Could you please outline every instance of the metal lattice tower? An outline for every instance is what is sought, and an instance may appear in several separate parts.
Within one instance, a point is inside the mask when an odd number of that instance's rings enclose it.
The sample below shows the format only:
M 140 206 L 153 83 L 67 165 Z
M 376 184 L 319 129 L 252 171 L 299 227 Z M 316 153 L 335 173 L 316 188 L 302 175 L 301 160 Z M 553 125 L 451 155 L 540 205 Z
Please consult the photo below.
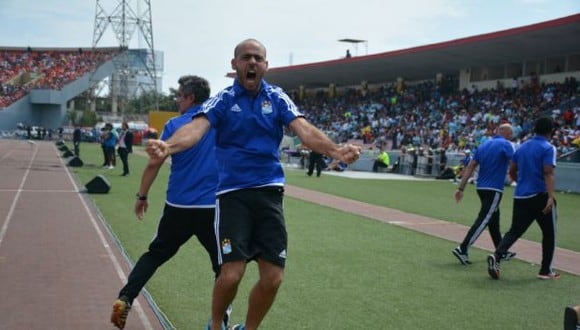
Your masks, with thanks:
M 157 92 L 157 76 L 153 36 L 150 0 L 108 0 L 116 4 L 109 15 L 103 7 L 103 0 L 97 0 L 96 5 L 95 24 L 93 38 L 93 48 L 96 48 L 107 28 L 110 25 L 118 41 L 121 52 L 114 60 L 116 71 L 113 76 L 110 86 L 110 91 L 111 95 L 119 104 L 122 113 L 124 110 L 124 106 L 131 96 L 129 86 L 129 80 L 137 74 L 144 75 L 149 78 L 149 86 L 138 86 L 144 90 L 151 90 Z M 147 47 L 145 56 L 137 56 L 143 63 L 144 72 L 135 72 L 136 68 L 132 64 L 129 49 L 129 45 L 136 30 L 138 30 Z M 133 7 L 130 2 L 134 3 Z

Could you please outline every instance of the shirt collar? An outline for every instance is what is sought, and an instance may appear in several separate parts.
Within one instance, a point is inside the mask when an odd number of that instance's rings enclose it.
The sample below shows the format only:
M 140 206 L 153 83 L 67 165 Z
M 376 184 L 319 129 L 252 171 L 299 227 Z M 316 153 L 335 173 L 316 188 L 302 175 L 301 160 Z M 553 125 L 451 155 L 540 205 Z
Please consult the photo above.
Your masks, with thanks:
M 243 94 L 249 95 L 244 87 L 239 83 L 237 79 L 234 80 L 233 88 L 235 95 L 238 96 L 245 95 Z M 270 86 L 264 79 L 261 79 L 261 83 L 259 93 L 258 91 L 257 95 L 260 95 L 264 90 Z
M 201 110 L 201 105 L 194 105 L 192 106 L 186 110 L 183 114 L 195 114 Z

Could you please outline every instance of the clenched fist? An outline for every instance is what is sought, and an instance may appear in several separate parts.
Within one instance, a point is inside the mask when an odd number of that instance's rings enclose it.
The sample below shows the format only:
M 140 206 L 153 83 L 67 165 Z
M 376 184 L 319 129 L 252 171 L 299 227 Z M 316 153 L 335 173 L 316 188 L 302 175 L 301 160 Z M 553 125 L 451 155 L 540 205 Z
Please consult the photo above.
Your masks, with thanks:
M 162 159 L 168 156 L 169 153 L 168 146 L 165 142 L 166 141 L 160 140 L 151 139 L 147 141 L 146 147 L 145 149 L 150 158 L 157 159 Z
M 346 144 L 339 149 L 339 151 L 341 155 L 341 160 L 349 164 L 354 163 L 357 159 L 358 161 L 361 151 L 361 147 L 359 146 L 354 145 L 350 144 Z

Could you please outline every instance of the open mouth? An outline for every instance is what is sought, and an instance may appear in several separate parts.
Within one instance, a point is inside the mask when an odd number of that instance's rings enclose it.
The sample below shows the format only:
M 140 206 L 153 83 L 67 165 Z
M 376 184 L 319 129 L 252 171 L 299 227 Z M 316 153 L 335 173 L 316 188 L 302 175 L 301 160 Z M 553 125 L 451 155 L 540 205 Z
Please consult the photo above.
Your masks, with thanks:
M 257 76 L 256 72 L 253 70 L 251 70 L 247 72 L 246 76 L 247 80 L 255 80 Z

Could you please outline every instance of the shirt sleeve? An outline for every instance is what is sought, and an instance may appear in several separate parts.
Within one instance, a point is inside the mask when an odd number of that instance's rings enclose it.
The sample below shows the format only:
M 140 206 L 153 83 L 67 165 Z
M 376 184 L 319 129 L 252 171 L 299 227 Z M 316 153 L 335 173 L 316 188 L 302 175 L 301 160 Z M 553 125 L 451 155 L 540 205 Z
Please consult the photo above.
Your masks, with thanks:
M 543 160 L 543 165 L 550 165 L 554 167 L 556 167 L 556 150 L 554 146 L 552 145 L 550 145 L 546 150 Z
M 174 133 L 175 131 L 175 126 L 174 121 L 179 117 L 176 117 L 171 119 L 166 122 L 160 136 L 160 139 L 164 141 L 168 140 Z
M 202 104 L 201 110 L 192 117 L 196 117 L 203 113 L 208 119 L 213 128 L 219 127 L 220 123 L 223 119 L 225 115 L 225 111 L 227 108 L 228 101 L 227 94 L 227 90 L 222 90 L 215 96 L 209 99 Z
M 511 142 L 507 141 L 507 142 L 505 145 L 505 157 L 506 155 L 507 159 L 512 160 L 514 156 L 515 151 L 515 147 L 514 146 Z
M 282 121 L 285 126 L 289 125 L 291 121 L 298 117 L 303 117 L 304 115 L 300 112 L 298 108 L 288 95 L 280 89 L 278 87 L 275 91 L 277 99 L 277 103 L 280 108 L 280 114 Z

